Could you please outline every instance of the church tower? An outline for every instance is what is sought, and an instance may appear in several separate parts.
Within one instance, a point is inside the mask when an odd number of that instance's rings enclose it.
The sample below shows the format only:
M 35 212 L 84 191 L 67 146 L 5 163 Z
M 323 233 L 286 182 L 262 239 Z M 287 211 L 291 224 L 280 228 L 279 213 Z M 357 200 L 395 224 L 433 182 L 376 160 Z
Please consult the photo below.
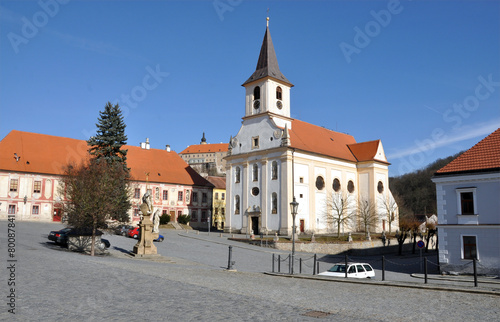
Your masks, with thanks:
M 290 117 L 290 90 L 293 85 L 280 71 L 269 29 L 269 18 L 267 18 L 267 25 L 259 56 L 255 72 L 242 84 L 246 89 L 245 113 L 245 117 L 267 113 L 271 113 L 278 116 Z

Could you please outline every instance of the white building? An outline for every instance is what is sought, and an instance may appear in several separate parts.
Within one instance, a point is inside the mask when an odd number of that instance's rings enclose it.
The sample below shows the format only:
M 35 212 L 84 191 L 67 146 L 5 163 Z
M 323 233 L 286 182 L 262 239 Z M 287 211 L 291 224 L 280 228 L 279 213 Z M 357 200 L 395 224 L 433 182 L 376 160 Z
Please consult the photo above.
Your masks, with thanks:
M 497 130 L 468 150 L 437 172 L 432 180 L 436 185 L 438 220 L 439 257 L 441 271 L 472 272 L 471 260 L 475 257 L 478 261 L 478 272 L 483 273 L 500 274 L 500 129 Z
M 290 92 L 293 85 L 280 71 L 269 30 L 267 26 L 255 72 L 242 84 L 245 88 L 245 112 L 240 130 L 230 141 L 228 155 L 226 159 L 226 188 L 228 196 L 225 231 L 242 232 L 291 234 L 292 228 L 292 218 L 289 206 L 295 196 L 300 208 L 295 221 L 301 232 L 323 232 L 336 231 L 336 227 L 326 217 L 326 204 L 335 200 L 348 202 L 346 214 L 356 213 L 358 200 L 367 200 L 376 210 L 377 222 L 370 230 L 375 231 L 389 230 L 390 222 L 394 231 L 398 225 L 396 204 L 388 187 L 388 163 L 380 140 L 358 143 L 349 135 L 328 130 L 290 117 L 291 106 Z M 349 223 L 342 223 L 341 232 L 358 230 L 360 226 L 359 215 Z

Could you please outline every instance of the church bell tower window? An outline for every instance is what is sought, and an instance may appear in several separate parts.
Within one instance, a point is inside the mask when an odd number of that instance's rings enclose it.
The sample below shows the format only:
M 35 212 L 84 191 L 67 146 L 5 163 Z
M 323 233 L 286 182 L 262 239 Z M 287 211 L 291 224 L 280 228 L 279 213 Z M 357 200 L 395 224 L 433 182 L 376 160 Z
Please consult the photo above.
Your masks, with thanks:
M 282 100 L 282 90 L 280 86 L 279 85 L 276 89 L 276 99 L 278 100 Z
M 259 100 L 260 98 L 260 87 L 258 86 L 257 85 L 254 89 L 254 100 Z

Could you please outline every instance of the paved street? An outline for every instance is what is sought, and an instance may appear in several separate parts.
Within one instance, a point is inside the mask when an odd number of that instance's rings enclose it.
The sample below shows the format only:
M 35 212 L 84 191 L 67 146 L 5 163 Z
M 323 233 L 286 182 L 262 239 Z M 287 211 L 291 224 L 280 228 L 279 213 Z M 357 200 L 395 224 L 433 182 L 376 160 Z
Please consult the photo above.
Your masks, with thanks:
M 328 280 L 314 280 L 267 275 L 272 269 L 272 252 L 286 257 L 288 253 L 230 241 L 216 233 L 181 232 L 173 230 L 160 230 L 166 238 L 163 243 L 155 243 L 162 257 L 157 260 L 132 259 L 127 253 L 137 241 L 120 236 L 105 236 L 112 244 L 109 255 L 94 257 L 71 252 L 48 241 L 46 237 L 49 231 L 63 228 L 61 224 L 22 222 L 16 220 L 15 235 L 15 315 L 8 312 L 11 293 L 8 284 L 13 275 L 9 272 L 7 221 L 0 221 L 0 257 L 2 264 L 0 275 L 0 294 L 2 299 L 0 320 L 45 321 L 51 320 L 74 321 L 95 320 L 234 321 L 319 321 L 310 315 L 326 313 L 320 320 L 333 321 L 346 319 L 376 321 L 395 320 L 399 321 L 420 320 L 462 321 L 466 320 L 497 321 L 500 314 L 500 296 L 397 286 L 402 285 L 423 284 L 423 280 L 411 277 L 407 272 L 387 272 L 387 277 L 400 281 L 391 286 L 379 280 L 380 270 L 375 281 L 363 283 L 347 283 Z M 233 256 L 236 272 L 226 271 L 229 245 L 233 245 Z M 330 256 L 321 256 L 320 270 L 326 270 L 337 258 Z M 498 289 L 498 284 L 480 284 L 479 290 Z M 448 285 L 457 283 L 444 281 L 430 281 L 431 285 Z M 306 258 L 312 254 L 297 254 Z

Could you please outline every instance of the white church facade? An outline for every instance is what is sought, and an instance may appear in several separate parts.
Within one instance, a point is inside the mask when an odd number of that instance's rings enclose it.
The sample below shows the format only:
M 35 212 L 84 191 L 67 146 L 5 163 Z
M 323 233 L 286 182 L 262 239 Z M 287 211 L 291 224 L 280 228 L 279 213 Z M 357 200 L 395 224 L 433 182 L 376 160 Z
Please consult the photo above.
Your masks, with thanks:
M 311 233 L 347 232 L 363 230 L 358 205 L 361 201 L 370 205 L 375 218 L 368 229 L 373 232 L 389 231 L 392 224 L 392 232 L 398 228 L 397 207 L 388 186 L 388 163 L 380 140 L 359 143 L 350 135 L 329 130 L 291 117 L 290 92 L 293 84 L 280 72 L 269 30 L 267 26 L 255 72 L 245 82 L 245 113 L 239 132 L 230 139 L 228 155 L 226 159 L 226 177 L 227 203 L 225 231 L 245 233 L 290 235 L 292 231 L 292 218 L 290 204 L 295 197 L 299 205 L 295 222 L 298 232 Z M 348 220 L 332 220 L 332 212 L 339 217 L 349 217 Z M 341 211 L 336 207 L 340 204 L 344 205 Z

